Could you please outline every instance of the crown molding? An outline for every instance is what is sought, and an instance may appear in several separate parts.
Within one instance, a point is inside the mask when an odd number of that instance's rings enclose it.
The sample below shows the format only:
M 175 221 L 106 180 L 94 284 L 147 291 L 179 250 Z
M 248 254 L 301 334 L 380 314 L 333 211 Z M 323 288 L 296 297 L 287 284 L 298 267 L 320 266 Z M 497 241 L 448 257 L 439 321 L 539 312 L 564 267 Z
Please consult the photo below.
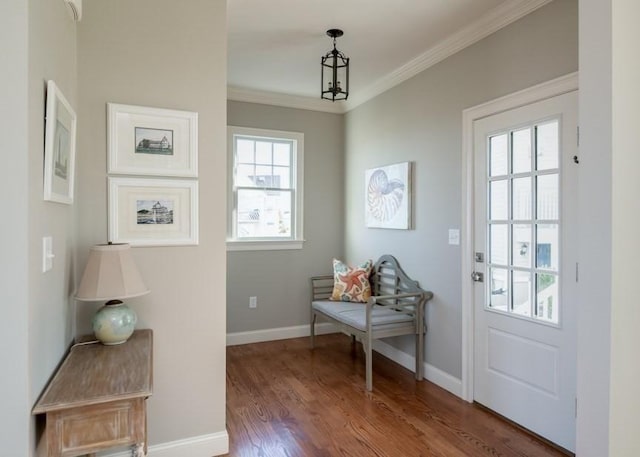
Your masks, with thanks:
M 263 91 L 228 86 L 227 91 L 227 99 L 235 101 L 263 104 L 269 105 L 324 112 L 341 114 L 345 112 L 345 108 L 342 102 L 332 102 L 318 98 Z
M 474 22 L 440 42 L 422 54 L 368 86 L 353 93 L 347 101 L 338 103 L 333 103 L 317 98 L 254 90 L 228 86 L 228 100 L 263 104 L 334 113 L 345 113 L 383 93 L 458 52 L 551 2 L 553 0 L 509 0 L 481 16 Z
M 452 55 L 490 35 L 552 1 L 553 0 L 508 0 L 480 17 L 474 22 L 445 39 L 414 59 L 405 64 L 364 89 L 356 92 L 346 102 L 345 111 L 349 111 L 412 77 Z

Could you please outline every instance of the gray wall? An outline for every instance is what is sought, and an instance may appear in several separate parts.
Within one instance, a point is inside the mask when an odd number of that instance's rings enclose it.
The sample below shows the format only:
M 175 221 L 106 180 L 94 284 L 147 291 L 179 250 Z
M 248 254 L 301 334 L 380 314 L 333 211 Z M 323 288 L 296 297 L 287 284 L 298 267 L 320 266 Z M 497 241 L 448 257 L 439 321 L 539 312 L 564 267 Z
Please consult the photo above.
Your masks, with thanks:
M 226 0 L 190 0 L 187 5 L 170 0 L 84 0 L 84 19 L 78 25 L 79 135 L 78 187 L 80 219 L 78 264 L 84 266 L 90 245 L 107 242 L 106 103 L 110 102 L 195 111 L 199 113 L 199 131 L 200 241 L 198 246 L 133 248 L 133 255 L 151 294 L 128 301 L 138 314 L 140 328 L 148 327 L 154 329 L 154 393 L 147 403 L 150 445 L 225 431 L 225 303 L 226 256 L 225 243 L 226 171 Z M 96 306 L 81 304 L 78 310 L 78 332 L 89 331 L 91 318 Z
M 407 273 L 436 295 L 428 305 L 426 349 L 426 362 L 456 377 L 461 377 L 461 252 L 459 246 L 448 245 L 448 228 L 460 228 L 462 209 L 461 190 L 462 110 L 577 70 L 578 66 L 578 12 L 576 0 L 557 0 L 540 9 L 346 114 L 345 130 L 346 150 L 346 228 L 345 243 L 347 260 L 353 263 L 385 253 L 395 254 Z M 364 173 L 367 168 L 403 161 L 411 161 L 415 163 L 414 208 L 415 229 L 408 231 L 369 229 L 364 227 Z M 411 341 L 399 338 L 392 344 L 409 353 L 413 353 Z
M 589 247 L 579 252 L 580 267 L 577 366 L 577 396 L 579 404 L 576 421 L 576 455 L 587 457 L 601 457 L 621 455 L 638 455 L 634 453 L 609 454 L 610 438 L 611 405 L 612 325 L 612 139 L 612 25 L 611 0 L 580 0 L 580 50 L 579 113 L 581 136 L 578 198 L 579 202 L 579 246 Z M 632 405 L 636 392 L 625 397 L 625 401 Z M 637 345 L 633 344 L 634 357 L 637 361 Z M 629 421 L 636 426 L 637 421 Z
M 79 207 L 78 202 L 81 198 L 76 188 L 74 205 L 68 205 L 43 201 L 43 178 L 45 94 L 46 81 L 52 78 L 74 109 L 78 112 L 76 42 L 76 26 L 63 2 L 30 1 L 29 6 L 29 232 L 29 312 L 30 392 L 32 402 L 36 401 L 63 355 L 73 337 L 74 315 L 74 303 L 70 297 L 74 289 L 74 260 L 77 246 L 75 216 Z M 55 257 L 53 270 L 42 274 L 42 236 L 52 236 Z
M 227 261 L 228 333 L 309 324 L 309 277 L 315 274 L 330 273 L 332 256 L 340 257 L 343 252 L 343 128 L 342 115 L 248 103 L 228 101 L 228 125 L 290 131 L 304 133 L 304 245 L 302 250 L 228 252 Z M 257 296 L 258 304 L 257 309 L 249 309 L 249 296 Z
M 4 367 L 0 380 L 0 402 L 2 409 L 0 420 L 2 450 L 8 457 L 29 456 L 30 407 L 29 385 L 28 294 L 28 193 L 28 167 L 29 163 L 28 144 L 28 50 L 28 8 L 25 0 L 8 0 L 0 3 L 0 54 L 3 60 L 3 69 L 0 73 L 0 98 L 2 105 L 0 112 L 0 123 L 3 127 L 3 146 L 0 150 L 3 166 L 3 177 L 0 181 L 0 191 L 3 196 L 3 221 L 0 225 L 0 246 L 3 253 L 0 257 L 0 304 L 5 328 L 0 334 L 0 366 Z
M 9 0 L 0 5 L 0 38 L 3 60 L 3 70 L 0 75 L 0 85 L 3 89 L 0 123 L 3 127 L 3 177 L 1 181 L 3 200 L 3 222 L 0 230 L 3 254 L 0 261 L 0 290 L 5 327 L 0 345 L 0 362 L 6 370 L 0 378 L 0 390 L 3 394 L 0 421 L 2 453 L 10 457 L 22 457 L 35 454 L 39 438 L 31 409 L 73 337 L 73 306 L 69 297 L 73 290 L 75 243 L 75 212 L 78 207 L 43 201 L 43 172 L 46 80 L 53 79 L 73 106 L 77 106 L 76 26 L 68 14 L 63 2 L 31 2 Z M 53 270 L 41 273 L 42 236 L 53 236 L 55 257 Z

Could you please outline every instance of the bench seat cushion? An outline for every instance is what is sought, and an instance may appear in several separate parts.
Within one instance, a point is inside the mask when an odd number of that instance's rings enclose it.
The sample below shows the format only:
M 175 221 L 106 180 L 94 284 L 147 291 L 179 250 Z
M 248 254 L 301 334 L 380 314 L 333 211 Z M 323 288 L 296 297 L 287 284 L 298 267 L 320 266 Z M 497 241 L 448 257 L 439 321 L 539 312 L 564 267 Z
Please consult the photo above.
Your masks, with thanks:
M 336 320 L 362 331 L 366 331 L 366 305 L 361 303 L 341 302 L 326 300 L 312 301 L 312 308 Z M 378 305 L 374 305 L 372 312 L 372 325 L 377 328 L 383 327 L 388 328 L 401 327 L 414 321 L 412 317 L 404 313 Z

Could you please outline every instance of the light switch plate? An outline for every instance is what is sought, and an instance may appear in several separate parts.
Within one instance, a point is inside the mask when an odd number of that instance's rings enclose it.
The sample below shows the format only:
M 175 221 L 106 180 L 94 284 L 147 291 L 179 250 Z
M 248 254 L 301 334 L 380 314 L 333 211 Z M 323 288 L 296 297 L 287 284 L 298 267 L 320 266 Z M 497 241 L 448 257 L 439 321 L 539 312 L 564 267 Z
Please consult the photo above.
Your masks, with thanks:
M 53 258 L 55 257 L 53 253 L 53 241 L 51 236 L 47 236 L 42 238 L 42 269 L 43 273 L 50 271 L 53 267 Z
M 459 229 L 449 229 L 448 233 L 449 245 L 459 245 L 460 243 L 460 233 Z

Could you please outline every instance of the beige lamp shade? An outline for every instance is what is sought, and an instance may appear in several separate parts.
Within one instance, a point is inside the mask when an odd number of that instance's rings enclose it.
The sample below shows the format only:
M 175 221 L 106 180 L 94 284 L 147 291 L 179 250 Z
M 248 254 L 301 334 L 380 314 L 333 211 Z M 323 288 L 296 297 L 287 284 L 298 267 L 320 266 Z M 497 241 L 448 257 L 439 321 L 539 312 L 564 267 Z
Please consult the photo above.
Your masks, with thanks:
M 81 301 L 94 301 L 117 300 L 143 295 L 151 292 L 144 283 L 132 256 L 129 244 L 109 244 L 107 245 L 96 245 L 91 248 L 89 258 L 75 298 Z

